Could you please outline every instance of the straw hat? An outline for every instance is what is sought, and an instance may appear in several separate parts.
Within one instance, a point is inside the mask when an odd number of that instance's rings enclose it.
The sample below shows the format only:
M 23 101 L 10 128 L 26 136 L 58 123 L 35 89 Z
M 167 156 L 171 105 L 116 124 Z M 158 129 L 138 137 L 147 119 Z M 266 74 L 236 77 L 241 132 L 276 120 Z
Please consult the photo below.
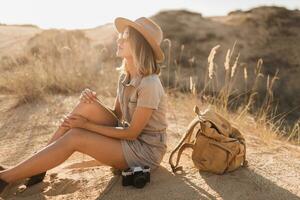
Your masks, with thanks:
M 156 60 L 159 63 L 163 61 L 164 59 L 164 54 L 161 48 L 160 47 L 163 37 L 163 33 L 159 25 L 157 25 L 154 21 L 150 19 L 145 17 L 141 17 L 137 19 L 134 21 L 121 17 L 117 17 L 114 21 L 114 25 L 115 27 L 119 33 L 123 32 L 126 26 L 130 26 L 134 28 L 141 33 L 151 46 L 154 52 Z

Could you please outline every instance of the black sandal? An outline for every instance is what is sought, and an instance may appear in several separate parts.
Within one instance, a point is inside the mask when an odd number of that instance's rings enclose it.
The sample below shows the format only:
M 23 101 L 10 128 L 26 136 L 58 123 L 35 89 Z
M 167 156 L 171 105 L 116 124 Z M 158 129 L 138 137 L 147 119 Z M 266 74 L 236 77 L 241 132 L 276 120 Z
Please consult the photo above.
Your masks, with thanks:
M 29 177 L 30 178 L 26 181 L 25 185 L 26 187 L 30 187 L 38 183 L 42 182 L 45 177 L 46 173 L 47 172 L 42 172 L 42 173 Z
M 3 171 L 7 169 L 7 167 L 5 167 L 2 165 L 0 165 L 0 171 Z
M 43 181 L 44 177 L 45 179 L 46 172 L 42 172 L 42 173 L 34 175 L 30 177 L 29 178 L 25 183 L 26 188 L 27 187 L 30 187 Z M 35 153 L 39 152 L 37 151 L 33 152 Z
M 0 178 L 0 194 L 2 194 L 2 193 L 9 184 L 9 183 L 5 181 Z
M 47 172 L 45 172 L 29 177 L 29 178 L 26 182 L 25 184 L 27 188 L 28 187 L 29 187 L 38 183 L 42 182 L 45 177 L 46 173 Z M 0 179 L 0 195 L 2 191 L 2 187 L 6 187 L 6 185 L 5 184 L 8 182 L 4 182 L 6 181 Z M 1 165 L 0 166 L 0 171 L 6 170 L 8 168 Z M 5 186 L 3 186 L 1 185 L 5 185 Z
M 9 183 L 5 181 L 0 178 L 0 195 L 2 193 L 9 184 Z M 3 165 L 0 165 L 0 171 L 6 170 L 8 168 L 3 166 Z

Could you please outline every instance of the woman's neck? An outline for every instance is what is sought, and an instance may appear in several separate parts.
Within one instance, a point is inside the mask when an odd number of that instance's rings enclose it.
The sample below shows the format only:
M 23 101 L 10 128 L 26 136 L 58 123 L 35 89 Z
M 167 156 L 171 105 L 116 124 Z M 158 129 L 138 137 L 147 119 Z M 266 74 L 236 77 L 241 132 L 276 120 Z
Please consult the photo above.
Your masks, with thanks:
M 132 78 L 138 76 L 138 73 L 137 68 L 134 64 L 132 60 L 127 60 L 127 68 L 129 72 L 130 76 L 130 78 Z

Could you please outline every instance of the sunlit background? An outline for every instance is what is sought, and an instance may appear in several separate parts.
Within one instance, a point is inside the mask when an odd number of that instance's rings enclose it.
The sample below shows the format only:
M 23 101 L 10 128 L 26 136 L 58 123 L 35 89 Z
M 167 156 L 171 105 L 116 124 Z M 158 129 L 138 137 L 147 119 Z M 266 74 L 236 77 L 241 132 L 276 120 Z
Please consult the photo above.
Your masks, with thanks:
M 0 23 L 11 24 L 32 24 L 37 25 L 42 28 L 64 28 L 68 29 L 81 28 L 91 28 L 108 23 L 112 22 L 116 16 L 123 16 L 131 19 L 135 19 L 141 16 L 151 16 L 161 10 L 170 9 L 187 9 L 192 11 L 199 12 L 204 16 L 210 16 L 225 15 L 229 12 L 235 10 L 240 9 L 244 10 L 263 5 L 270 5 L 283 6 L 289 9 L 300 9 L 300 0 L 238 0 L 240 1 L 232 0 L 211 0 L 207 1 L 203 0 L 174 0 L 152 1 L 143 1 L 139 0 L 121 1 L 111 0 L 107 1 L 91 0 L 86 1 L 82 0 L 53 0 L 49 1 L 29 0 L 24 1 L 16 0 L 8 0 L 10 1 L 1 2 L 0 11 Z
M 299 199 L 300 195 L 300 78 L 300 0 L 135 0 L 123 1 L 75 0 L 0 0 L 0 172 L 2 166 L 16 166 L 20 169 L 19 163 L 29 158 L 38 151 L 50 144 L 54 148 L 59 147 L 65 133 L 59 128 L 67 115 L 72 112 L 79 102 L 82 92 L 87 88 L 95 91 L 98 99 L 113 110 L 117 98 L 124 103 L 122 96 L 117 96 L 121 76 L 118 70 L 122 63 L 122 56 L 117 56 L 117 35 L 113 22 L 116 17 L 124 17 L 133 20 L 143 16 L 154 20 L 163 29 L 163 40 L 161 46 L 166 59 L 159 65 L 160 71 L 159 77 L 167 98 L 167 108 L 160 113 L 165 113 L 168 122 L 167 135 L 167 150 L 157 174 L 151 172 L 151 181 L 145 190 L 139 190 L 123 188 L 115 167 L 110 167 L 88 155 L 78 151 L 56 167 L 48 171 L 43 182 L 31 188 L 27 188 L 23 185 L 26 179 L 12 183 L 7 192 L 5 199 L 20 199 L 25 200 L 38 199 L 49 200 L 76 199 L 80 200 L 93 199 L 119 199 L 126 198 L 134 200 L 147 199 L 227 199 L 234 200 L 243 198 L 272 200 L 283 199 Z M 236 128 L 229 135 L 234 138 L 238 130 L 242 132 L 247 148 L 246 158 L 249 162 L 249 167 L 224 176 L 201 172 L 196 169 L 190 155 L 195 158 L 190 149 L 183 152 L 179 163 L 183 172 L 177 175 L 173 174 L 169 162 L 172 152 L 181 141 L 200 142 L 193 136 L 199 137 L 204 130 L 217 136 L 218 129 L 206 122 L 204 127 L 196 125 L 192 135 L 186 137 L 188 128 L 197 116 L 195 104 L 201 113 L 209 107 L 223 116 Z M 214 152 L 219 152 L 226 157 L 227 149 L 240 154 L 229 163 L 238 164 L 243 157 L 244 146 L 235 146 L 240 138 L 230 139 L 226 138 L 226 142 L 229 146 L 214 142 Z M 75 112 L 86 111 L 81 115 L 89 117 L 89 110 L 81 106 Z M 98 150 L 105 153 L 106 149 L 100 149 L 105 145 L 93 143 L 97 145 Z M 51 138 L 59 140 L 56 144 Z M 48 161 L 53 161 L 53 155 Z

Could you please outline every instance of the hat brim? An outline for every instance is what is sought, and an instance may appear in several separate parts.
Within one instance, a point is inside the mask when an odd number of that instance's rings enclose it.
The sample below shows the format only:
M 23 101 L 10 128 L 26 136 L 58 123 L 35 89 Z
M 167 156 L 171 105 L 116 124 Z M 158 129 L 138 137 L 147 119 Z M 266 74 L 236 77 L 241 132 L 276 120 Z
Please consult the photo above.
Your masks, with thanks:
M 141 33 L 148 42 L 152 48 L 154 52 L 156 60 L 159 63 L 163 62 L 164 58 L 164 54 L 161 48 L 160 47 L 153 38 L 147 31 L 145 31 L 143 27 L 136 23 L 128 19 L 121 17 L 119 17 L 114 20 L 114 25 L 116 29 L 119 33 L 123 32 L 126 27 L 126 26 L 130 26 L 134 28 Z

